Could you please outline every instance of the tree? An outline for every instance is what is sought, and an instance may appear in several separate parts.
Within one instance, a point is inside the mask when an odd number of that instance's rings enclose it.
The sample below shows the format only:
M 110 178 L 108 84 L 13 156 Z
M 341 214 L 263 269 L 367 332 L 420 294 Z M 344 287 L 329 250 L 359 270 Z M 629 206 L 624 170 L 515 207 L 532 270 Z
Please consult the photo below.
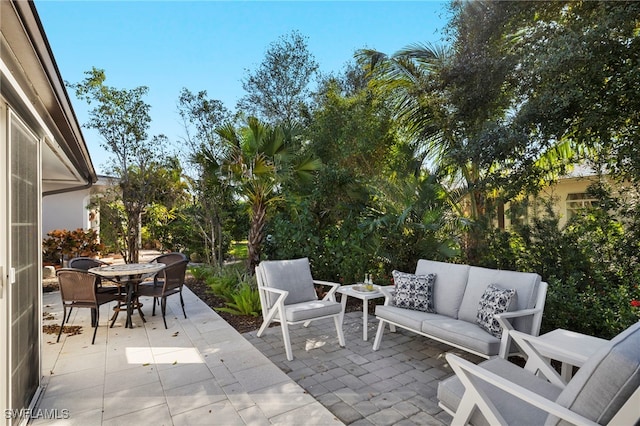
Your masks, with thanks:
M 183 120 L 186 133 L 186 141 L 190 147 L 190 162 L 195 165 L 197 174 L 194 178 L 192 187 L 196 197 L 193 208 L 189 210 L 193 216 L 193 223 L 203 238 L 212 249 L 213 256 L 221 266 L 224 260 L 223 245 L 223 226 L 229 219 L 228 211 L 233 211 L 234 201 L 232 195 L 232 189 L 228 184 L 228 179 L 221 173 L 220 168 L 229 148 L 227 144 L 222 141 L 215 129 L 231 119 L 231 114 L 220 101 L 208 98 L 206 90 L 194 94 L 184 87 L 181 92 L 178 104 L 178 111 Z
M 281 200 L 280 186 L 287 181 L 298 180 L 309 180 L 314 170 L 318 170 L 319 162 L 311 157 L 302 155 L 294 149 L 296 145 L 286 138 L 286 133 L 279 127 L 270 126 L 253 117 L 246 119 L 246 126 L 237 130 L 231 122 L 215 130 L 229 146 L 228 153 L 223 163 L 223 170 L 232 180 L 231 184 L 235 186 L 247 204 L 249 210 L 250 226 L 248 238 L 248 268 L 252 273 L 261 259 L 262 245 L 265 237 L 264 229 L 272 208 Z
M 514 78 L 519 82 L 518 91 L 520 107 L 514 121 L 521 126 L 531 129 L 537 140 L 550 140 L 565 141 L 575 147 L 590 148 L 589 156 L 598 163 L 606 165 L 611 175 L 636 181 L 640 180 L 640 99 L 637 94 L 640 83 L 640 37 L 637 18 L 640 14 L 640 3 L 635 1 L 559 2 L 521 2 L 522 13 L 512 17 L 510 46 L 521 66 L 514 70 Z
M 318 67 L 313 56 L 308 50 L 307 41 L 299 32 L 293 31 L 289 35 L 280 37 L 278 41 L 271 44 L 267 50 L 263 61 L 255 71 L 251 72 L 247 70 L 247 75 L 242 81 L 243 88 L 247 93 L 238 103 L 238 109 L 261 118 L 272 124 L 282 124 L 288 129 L 301 120 L 302 112 L 306 109 L 309 93 L 308 86 Z
M 111 163 L 111 173 L 117 178 L 119 189 L 118 196 L 123 205 L 125 221 L 124 235 L 125 243 L 123 250 L 127 263 L 137 262 L 138 257 L 141 217 L 147 206 L 159 199 L 168 200 L 178 198 L 173 194 L 168 194 L 166 189 L 171 188 L 161 176 L 167 158 L 163 151 L 168 139 L 163 135 L 155 136 L 149 141 L 147 133 L 151 119 L 149 114 L 150 106 L 141 98 L 148 93 L 148 88 L 143 86 L 132 89 L 118 89 L 105 85 L 106 76 L 104 70 L 93 68 L 82 82 L 69 85 L 80 99 L 84 99 L 89 104 L 95 102 L 96 106 L 89 111 L 89 121 L 86 126 L 96 129 L 103 139 L 102 146 L 115 157 Z

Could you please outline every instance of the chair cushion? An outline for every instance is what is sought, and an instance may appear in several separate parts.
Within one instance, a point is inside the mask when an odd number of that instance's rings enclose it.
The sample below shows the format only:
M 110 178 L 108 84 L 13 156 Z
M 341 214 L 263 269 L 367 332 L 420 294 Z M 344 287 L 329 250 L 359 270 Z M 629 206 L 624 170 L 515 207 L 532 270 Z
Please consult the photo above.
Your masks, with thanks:
M 436 313 L 448 316 L 455 319 L 458 319 L 458 312 L 466 288 L 470 267 L 469 265 L 464 265 L 420 259 L 417 264 L 415 275 L 422 275 L 435 274 L 437 278 L 434 284 L 433 294 L 434 296 L 434 308 Z
M 292 322 L 297 322 L 315 318 L 322 316 L 337 314 L 341 312 L 342 308 L 341 304 L 339 302 L 319 300 L 314 300 L 316 301 L 302 302 L 303 303 L 290 304 L 285 307 L 285 316 L 287 321 Z
M 517 295 L 515 289 L 503 289 L 491 284 L 486 289 L 480 300 L 477 312 L 476 321 L 479 326 L 494 336 L 498 338 L 502 337 L 502 328 L 495 315 L 508 311 L 510 307 L 516 303 Z
M 479 386 L 487 395 L 504 418 L 507 424 L 524 426 L 529 425 L 539 425 L 543 423 L 547 415 L 544 411 L 523 402 L 519 399 L 499 389 L 482 381 Z M 502 358 L 493 358 L 478 364 L 483 368 L 496 374 L 503 378 L 526 388 L 550 400 L 555 400 L 561 392 L 560 388 Z M 464 386 L 455 375 L 438 383 L 437 396 L 440 402 L 453 412 L 457 411 L 464 392 Z M 469 422 L 476 426 L 488 426 L 489 424 L 482 414 L 476 409 Z
M 490 269 L 472 266 L 469 271 L 469 278 L 459 311 L 458 318 L 466 321 L 475 323 L 480 299 L 489 284 L 493 284 L 503 288 L 515 289 L 518 295 L 517 302 L 512 310 L 521 310 L 535 307 L 541 277 L 535 273 L 528 273 L 512 271 Z M 516 319 L 513 323 L 515 329 L 525 332 L 530 332 L 532 318 L 528 318 Z
M 595 354 L 582 366 L 557 399 L 557 403 L 599 424 L 607 424 L 640 385 L 640 321 L 617 336 L 608 344 Z M 551 414 L 545 424 L 549 425 L 566 424 Z
M 265 286 L 288 291 L 289 293 L 285 301 L 286 305 L 315 300 L 317 300 L 317 296 L 315 291 L 308 258 L 300 258 L 302 259 L 266 261 L 262 261 L 260 265 L 264 273 L 265 282 Z M 267 292 L 269 299 L 269 305 L 272 306 L 278 296 Z
M 417 275 L 395 271 L 392 271 L 395 286 L 394 299 L 394 305 L 398 307 L 425 312 L 435 313 L 433 301 L 433 288 L 436 278 L 435 274 L 423 275 Z

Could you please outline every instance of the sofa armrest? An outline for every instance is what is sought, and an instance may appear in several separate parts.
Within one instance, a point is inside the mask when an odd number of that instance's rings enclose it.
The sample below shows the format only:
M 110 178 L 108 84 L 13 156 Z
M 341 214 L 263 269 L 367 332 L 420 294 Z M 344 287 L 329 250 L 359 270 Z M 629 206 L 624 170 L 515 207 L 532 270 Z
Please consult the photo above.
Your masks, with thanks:
M 503 358 L 507 357 L 509 353 L 511 337 L 509 333 L 510 331 L 514 330 L 514 328 L 509 320 L 529 316 L 542 315 L 542 308 L 533 308 L 529 309 L 526 309 L 501 313 L 494 316 L 500 324 L 502 328 L 502 335 L 499 356 Z M 532 330 L 532 335 L 538 335 L 538 330 Z
M 386 306 L 391 305 L 392 300 L 393 302 L 393 297 L 395 293 L 395 286 L 379 286 L 380 291 L 385 297 L 384 305 Z

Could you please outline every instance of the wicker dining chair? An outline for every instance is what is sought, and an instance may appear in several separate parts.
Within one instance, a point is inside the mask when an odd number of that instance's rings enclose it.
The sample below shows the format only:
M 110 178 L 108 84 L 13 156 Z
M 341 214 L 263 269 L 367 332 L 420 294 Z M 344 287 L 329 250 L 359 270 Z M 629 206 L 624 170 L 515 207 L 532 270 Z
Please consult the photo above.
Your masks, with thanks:
M 185 257 L 185 259 L 169 264 L 163 269 L 155 275 L 153 281 L 146 281 L 138 285 L 137 296 L 141 296 L 154 297 L 153 304 L 152 316 L 155 316 L 155 307 L 158 300 L 160 301 L 162 315 L 165 328 L 167 328 L 166 317 L 166 297 L 179 293 L 181 305 L 185 319 L 187 318 L 185 308 L 182 292 L 182 288 L 184 284 L 186 271 L 188 261 Z
M 92 310 L 91 316 L 94 329 L 92 344 L 94 344 L 99 322 L 99 307 L 103 304 L 118 300 L 119 295 L 112 293 L 101 293 L 97 292 L 96 283 L 96 275 L 82 269 L 66 268 L 62 268 L 57 271 L 59 285 L 63 308 L 63 316 L 58 335 L 57 340 L 58 343 L 65 323 L 69 321 L 72 308 L 88 308 Z M 67 308 L 71 309 L 67 317 Z

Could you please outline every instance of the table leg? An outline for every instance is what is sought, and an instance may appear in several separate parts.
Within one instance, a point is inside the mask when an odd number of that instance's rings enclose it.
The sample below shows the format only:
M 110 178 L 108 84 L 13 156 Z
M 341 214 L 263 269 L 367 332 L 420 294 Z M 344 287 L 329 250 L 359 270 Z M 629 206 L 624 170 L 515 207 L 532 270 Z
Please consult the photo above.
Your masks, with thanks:
M 127 286 L 127 313 L 126 317 L 125 328 L 133 328 L 132 323 L 132 314 L 133 288 L 133 283 L 128 281 Z
M 562 362 L 561 367 L 561 375 L 562 379 L 566 381 L 568 383 L 571 379 L 573 375 L 573 366 L 570 364 L 566 362 Z
M 363 300 L 363 341 L 367 341 L 368 339 L 368 300 L 364 299 Z

